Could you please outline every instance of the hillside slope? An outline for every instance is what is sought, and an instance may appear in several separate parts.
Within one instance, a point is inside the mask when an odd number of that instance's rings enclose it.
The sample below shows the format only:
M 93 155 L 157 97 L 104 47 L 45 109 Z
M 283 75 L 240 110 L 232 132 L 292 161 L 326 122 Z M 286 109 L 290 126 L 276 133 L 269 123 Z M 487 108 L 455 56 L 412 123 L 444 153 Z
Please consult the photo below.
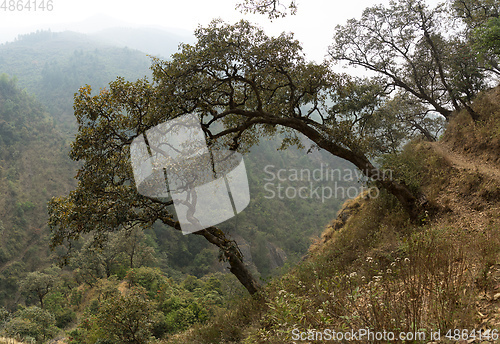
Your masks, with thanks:
M 436 212 L 423 214 L 419 225 L 412 223 L 396 201 L 384 192 L 377 199 L 363 196 L 347 201 L 317 242 L 310 247 L 309 257 L 287 274 L 267 286 L 263 295 L 264 300 L 247 300 L 237 304 L 232 312 L 223 313 L 209 324 L 172 337 L 164 343 L 287 343 L 301 338 L 307 342 L 327 343 L 333 330 L 343 333 L 368 329 L 374 333 L 386 331 L 397 336 L 412 333 L 414 343 L 445 342 L 483 343 L 498 342 L 500 328 L 500 87 L 482 95 L 473 106 L 482 119 L 474 123 L 467 113 L 458 113 L 449 124 L 446 133 L 438 143 L 412 142 L 397 156 L 386 160 L 385 167 L 394 171 L 393 176 L 424 192 Z M 385 342 L 375 338 L 361 337 L 357 342 Z M 456 332 L 455 328 L 468 330 Z M 213 328 L 222 329 L 214 333 Z
M 39 31 L 38 32 L 20 36 L 16 41 L 0 45 L 0 74 L 4 73 L 17 78 L 20 86 L 36 96 L 57 121 L 59 125 L 63 124 L 72 133 L 75 128 L 75 122 L 73 114 L 73 96 L 82 85 L 91 84 L 94 90 L 104 87 L 118 76 L 133 80 L 149 75 L 150 60 L 146 53 L 124 47 L 118 47 L 105 44 L 87 35 L 69 31 L 63 32 Z
M 18 297 L 18 280 L 28 271 L 33 271 L 47 264 L 51 253 L 48 248 L 48 234 L 46 204 L 50 198 L 68 192 L 75 184 L 72 177 L 77 166 L 67 158 L 67 143 L 55 126 L 53 119 L 48 115 L 34 98 L 18 88 L 4 73 L 0 78 L 0 196 L 0 270 L 0 306 L 13 307 Z

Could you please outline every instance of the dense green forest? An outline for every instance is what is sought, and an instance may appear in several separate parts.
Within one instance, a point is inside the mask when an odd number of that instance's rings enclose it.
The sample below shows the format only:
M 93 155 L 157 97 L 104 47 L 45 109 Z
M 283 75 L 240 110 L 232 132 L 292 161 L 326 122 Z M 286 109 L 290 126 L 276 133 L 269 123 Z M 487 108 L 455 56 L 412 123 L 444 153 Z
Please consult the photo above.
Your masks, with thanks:
M 0 157 L 0 187 L 2 191 L 1 222 L 2 237 L 1 246 L 1 303 L 10 308 L 15 307 L 20 298 L 18 283 L 26 273 L 46 266 L 49 262 L 48 236 L 49 232 L 46 222 L 46 203 L 53 195 L 68 192 L 75 184 L 72 177 L 75 165 L 67 159 L 67 143 L 54 124 L 54 120 L 40 105 L 33 96 L 17 87 L 15 79 L 11 79 L 3 73 L 0 77 L 0 127 L 1 152 Z
M 400 0 L 367 8 L 360 17 L 337 27 L 325 63 L 310 62 L 290 32 L 273 37 L 247 21 L 232 23 L 215 20 L 195 31 L 195 41 L 172 46 L 171 57 L 148 57 L 146 52 L 111 45 L 93 37 L 71 32 L 37 31 L 0 46 L 0 334 L 28 343 L 118 344 L 175 343 L 281 343 L 296 340 L 295 333 L 328 327 L 340 330 L 359 328 L 410 332 L 422 329 L 485 328 L 498 335 L 500 294 L 499 245 L 500 149 L 498 77 L 499 3 L 491 0 L 458 0 L 433 6 L 417 0 Z M 189 113 L 196 113 L 210 148 L 230 148 L 243 153 L 251 197 L 249 206 L 229 221 L 183 236 L 170 198 L 144 196 L 135 188 L 130 159 L 130 143 L 149 129 Z M 275 18 L 301 11 L 294 2 L 244 0 L 238 8 Z M 361 67 L 376 75 L 362 78 L 336 72 L 338 63 Z

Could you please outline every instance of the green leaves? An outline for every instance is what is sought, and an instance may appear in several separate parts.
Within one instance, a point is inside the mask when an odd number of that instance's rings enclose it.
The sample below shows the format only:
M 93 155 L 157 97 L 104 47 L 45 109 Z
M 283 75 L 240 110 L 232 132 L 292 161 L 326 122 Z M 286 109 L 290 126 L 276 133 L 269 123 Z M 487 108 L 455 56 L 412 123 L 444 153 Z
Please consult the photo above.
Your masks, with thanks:
M 487 22 L 491 18 L 498 18 L 500 14 L 500 4 L 495 0 L 455 0 L 451 2 L 451 10 L 453 10 L 455 15 L 460 18 L 465 22 L 469 29 L 473 30 Z
M 75 96 L 75 114 L 79 123 L 79 130 L 70 153 L 71 159 L 83 162 L 77 174 L 78 188 L 64 198 L 53 198 L 49 204 L 49 224 L 52 229 L 52 246 L 74 242 L 84 233 L 94 232 L 97 242 L 105 240 L 104 233 L 117 230 L 122 226 L 133 224 L 150 224 L 162 216 L 171 216 L 166 208 L 169 204 L 146 199 L 136 192 L 129 156 L 129 146 L 133 138 L 165 119 L 165 112 L 156 109 L 155 90 L 145 78 L 131 83 L 119 77 L 106 88 L 94 95 L 90 86 L 83 86 Z M 141 209 L 144 205 L 147 210 Z
M 474 36 L 476 40 L 475 49 L 483 55 L 500 55 L 500 18 L 491 18 L 483 25 L 475 29 Z
M 52 338 L 56 335 L 58 329 L 55 326 L 55 320 L 53 315 L 47 311 L 35 306 L 31 306 L 20 310 L 15 313 L 13 318 L 5 324 L 5 332 L 12 338 L 19 336 L 26 339 L 32 338 L 40 343 Z
M 462 44 L 463 38 L 462 33 L 449 35 L 453 31 L 453 19 L 441 4 L 433 8 L 418 0 L 400 0 L 391 2 L 387 7 L 380 5 L 365 9 L 360 20 L 350 19 L 346 25 L 337 27 L 333 45 L 328 49 L 333 62 L 345 62 L 354 66 L 359 66 L 377 74 L 385 84 L 386 90 L 396 90 L 407 93 L 416 98 L 429 109 L 449 118 L 452 112 L 468 106 L 473 96 L 483 89 L 485 84 L 481 82 L 484 77 L 474 56 L 470 56 L 470 60 L 462 60 L 466 65 L 456 63 L 457 55 L 461 58 L 466 55 L 457 54 L 456 46 Z M 458 80 L 457 75 L 469 80 L 466 86 Z
M 43 308 L 44 306 L 43 300 L 46 295 L 55 287 L 59 280 L 58 274 L 60 269 L 56 267 L 52 267 L 45 270 L 45 272 L 36 271 L 28 273 L 28 274 L 20 283 L 20 287 L 21 291 L 30 294 L 35 294 L 40 303 L 40 307 Z
M 97 338 L 110 340 L 112 343 L 135 344 L 144 344 L 149 343 L 152 336 L 151 332 L 154 322 L 159 315 L 155 311 L 155 304 L 147 298 L 142 289 L 136 288 L 130 290 L 128 294 L 124 295 L 119 295 L 107 299 L 99 306 L 99 311 L 93 321 L 93 328 L 96 332 Z

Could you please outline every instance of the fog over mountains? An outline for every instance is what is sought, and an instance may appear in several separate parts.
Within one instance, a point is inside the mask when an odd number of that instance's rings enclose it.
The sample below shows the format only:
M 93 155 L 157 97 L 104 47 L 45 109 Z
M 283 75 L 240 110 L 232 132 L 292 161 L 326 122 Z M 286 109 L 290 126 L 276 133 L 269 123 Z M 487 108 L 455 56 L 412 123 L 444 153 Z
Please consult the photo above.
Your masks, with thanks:
M 136 49 L 152 55 L 166 58 L 177 49 L 179 42 L 190 43 L 195 41 L 192 32 L 182 29 L 155 25 L 144 27 L 140 27 L 111 17 L 106 15 L 95 15 L 80 22 L 61 24 L 29 25 L 23 28 L 9 28 L 5 29 L 0 32 L 0 44 L 14 41 L 19 35 L 23 35 L 42 30 L 56 32 L 70 31 L 87 34 L 89 38 L 104 43 L 119 47 L 127 47 L 131 49 Z

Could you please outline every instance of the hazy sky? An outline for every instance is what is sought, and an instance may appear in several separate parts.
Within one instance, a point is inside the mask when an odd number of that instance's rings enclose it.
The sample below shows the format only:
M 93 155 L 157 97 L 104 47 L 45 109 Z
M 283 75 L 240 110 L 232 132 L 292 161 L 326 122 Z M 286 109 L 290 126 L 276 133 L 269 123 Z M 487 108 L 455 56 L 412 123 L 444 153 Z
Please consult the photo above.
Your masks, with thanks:
M 11 11 L 0 8 L 0 43 L 13 40 L 18 34 L 49 28 L 53 31 L 72 30 L 83 32 L 97 31 L 106 27 L 121 26 L 129 27 L 140 26 L 159 26 L 171 29 L 186 30 L 191 33 L 199 24 L 205 25 L 218 16 L 228 22 L 233 23 L 242 18 L 246 18 L 252 22 L 264 27 L 268 34 L 274 35 L 284 31 L 294 32 L 297 39 L 303 43 L 304 49 L 308 57 L 318 61 L 322 60 L 328 46 L 332 42 L 333 32 L 336 25 L 345 23 L 348 18 L 359 17 L 365 7 L 380 3 L 388 3 L 388 0 L 359 0 L 345 1 L 319 0 L 299 1 L 298 15 L 272 21 L 261 15 L 245 15 L 234 9 L 238 0 L 162 0 L 145 0 L 137 1 L 109 0 L 52 0 L 53 11 Z

